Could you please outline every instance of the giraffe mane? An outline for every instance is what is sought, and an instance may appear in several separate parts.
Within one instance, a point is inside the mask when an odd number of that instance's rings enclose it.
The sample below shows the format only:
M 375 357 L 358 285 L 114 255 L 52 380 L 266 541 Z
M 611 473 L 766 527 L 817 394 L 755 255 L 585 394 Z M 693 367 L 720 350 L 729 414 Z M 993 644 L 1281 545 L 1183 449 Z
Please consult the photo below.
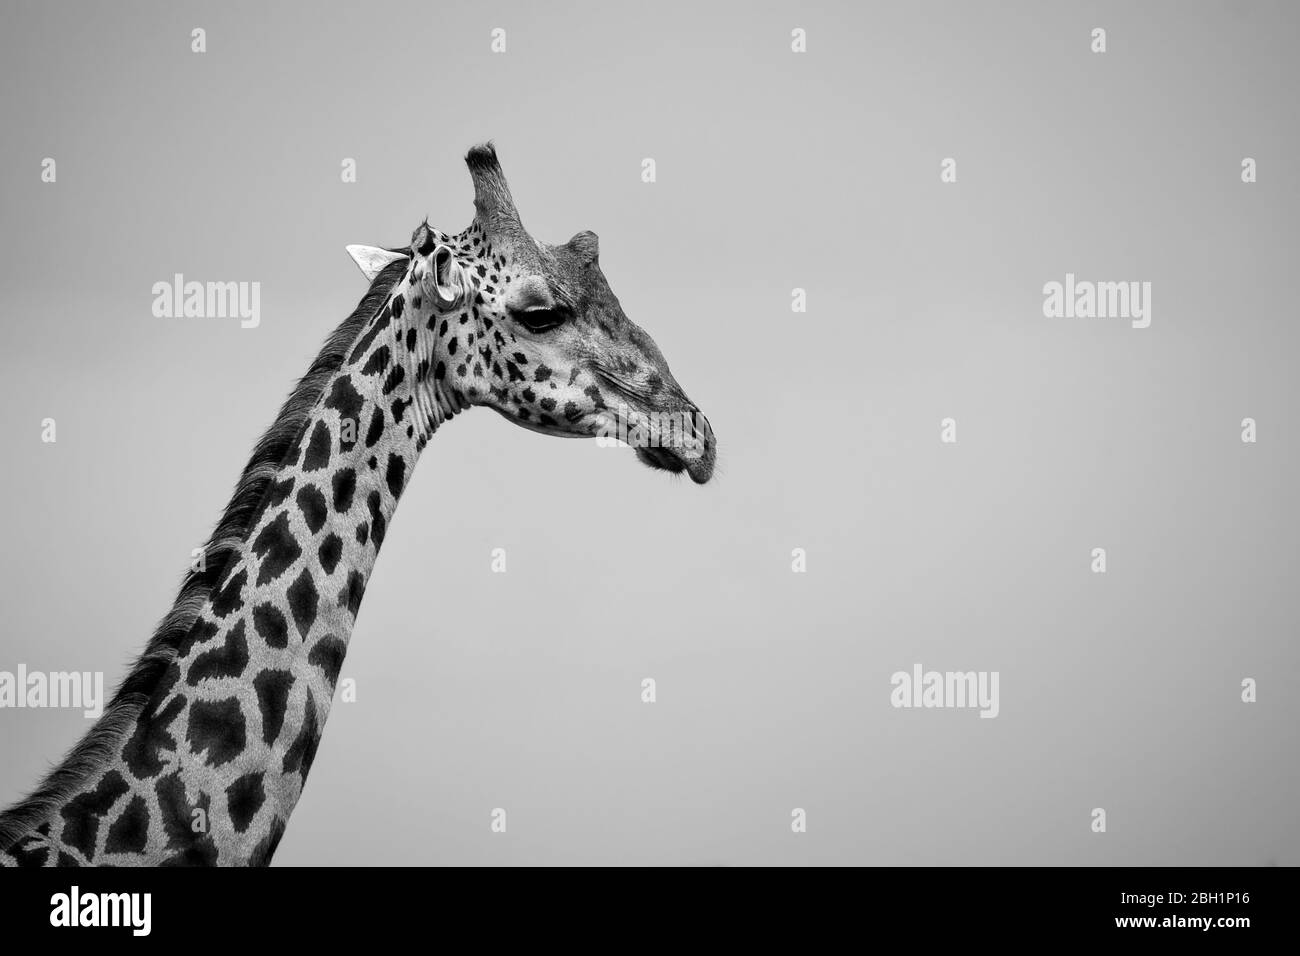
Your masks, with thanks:
M 34 829 L 94 774 L 113 755 L 152 699 L 153 693 L 238 548 L 249 535 L 275 475 L 291 448 L 295 447 L 311 412 L 334 372 L 338 370 L 366 322 L 377 313 L 404 272 L 406 261 L 392 262 L 377 275 L 354 312 L 332 332 L 306 373 L 300 378 L 275 419 L 259 439 L 228 504 L 204 548 L 205 570 L 189 570 L 183 579 L 176 599 L 95 724 L 28 796 L 0 814 L 0 850 L 7 849 Z

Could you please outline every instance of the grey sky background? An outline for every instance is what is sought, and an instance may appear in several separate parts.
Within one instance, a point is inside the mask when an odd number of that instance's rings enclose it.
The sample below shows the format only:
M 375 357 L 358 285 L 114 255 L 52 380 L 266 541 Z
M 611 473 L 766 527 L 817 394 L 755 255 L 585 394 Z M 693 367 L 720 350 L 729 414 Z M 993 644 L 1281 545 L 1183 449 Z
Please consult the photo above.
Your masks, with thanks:
M 0 486 L 8 545 L 0 550 L 0 669 L 101 670 L 113 686 L 169 606 L 190 553 L 209 533 L 255 440 L 327 335 L 365 291 L 345 243 L 403 244 L 421 220 L 459 231 L 473 214 L 465 149 L 493 138 L 528 229 L 546 242 L 596 230 L 603 269 L 629 316 L 652 334 L 720 437 L 719 477 L 703 488 L 644 469 L 629 450 L 542 438 L 480 410 L 440 430 L 423 456 L 370 584 L 344 667 L 359 700 L 334 706 L 310 781 L 276 857 L 276 864 L 1300 864 L 1298 728 L 1296 319 L 1298 10 L 1284 3 L 41 4 L 0 0 L 0 322 Z M 0 804 L 16 800 L 89 725 L 77 710 L 0 710 Z M 889 675 L 919 662 L 928 669 L 1000 671 L 1001 714 L 891 708 Z M 1042 285 L 1065 277 L 1152 282 L 1152 323 L 1042 317 Z M 154 318 L 150 286 L 179 272 L 196 281 L 260 281 L 262 321 Z M 1091 548 L 1107 548 L 1108 573 L 1090 573 Z M 492 808 L 508 810 L 508 834 L 489 832 Z M 939 183 L 942 158 L 957 159 L 958 183 Z M 943 417 L 957 419 L 958 443 L 939 443 Z M 808 313 L 791 314 L 791 288 L 807 289 Z M 1092 28 L 1107 29 L 1108 53 L 1089 52 Z M 507 549 L 508 573 L 490 573 L 491 549 Z M 1245 416 L 1260 423 L 1257 445 L 1239 440 Z M 792 28 L 807 29 L 808 53 L 790 53 Z M 1239 181 L 1244 156 L 1258 160 L 1259 182 Z M 40 443 L 44 417 L 58 420 L 58 444 Z M 1258 703 L 1240 702 L 1242 678 L 1258 680 Z M 1090 832 L 1092 807 L 1106 808 L 1108 833 Z M 808 833 L 790 833 L 793 807 L 808 811 Z M 642 678 L 657 680 L 658 703 L 640 703 Z M 207 53 L 190 53 L 192 28 L 207 29 Z M 507 30 L 507 53 L 489 52 L 493 27 Z M 344 157 L 357 160 L 358 183 L 339 182 Z M 57 160 L 57 184 L 40 182 L 42 158 Z M 807 549 L 808 573 L 790 572 L 794 547 Z M 656 159 L 658 182 L 640 182 L 642 158 Z

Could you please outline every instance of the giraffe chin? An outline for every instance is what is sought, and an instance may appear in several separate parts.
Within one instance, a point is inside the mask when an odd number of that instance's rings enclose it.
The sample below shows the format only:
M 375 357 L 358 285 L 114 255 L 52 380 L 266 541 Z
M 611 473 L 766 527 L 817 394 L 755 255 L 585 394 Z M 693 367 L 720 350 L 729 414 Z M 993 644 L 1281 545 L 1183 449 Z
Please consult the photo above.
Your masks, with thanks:
M 669 447 L 650 446 L 633 448 L 637 457 L 650 468 L 676 474 L 686 472 L 695 484 L 705 484 L 711 479 L 715 460 L 715 448 L 711 433 L 702 451 L 690 456 L 684 455 Z M 501 416 L 516 425 L 537 433 L 553 437 L 582 439 L 592 437 L 587 434 L 558 427 L 544 426 L 538 423 L 519 419 L 494 406 L 489 406 Z
M 659 447 L 639 447 L 634 450 L 638 459 L 653 469 L 665 471 L 676 474 L 685 471 L 696 484 L 706 484 L 712 476 L 714 459 L 712 447 L 710 445 L 705 452 L 692 457 L 683 456 L 671 448 Z
M 488 406 L 503 418 L 515 425 L 540 434 L 552 437 L 579 439 L 591 437 L 585 433 L 571 430 L 556 426 L 546 426 L 530 420 L 523 420 L 493 405 Z

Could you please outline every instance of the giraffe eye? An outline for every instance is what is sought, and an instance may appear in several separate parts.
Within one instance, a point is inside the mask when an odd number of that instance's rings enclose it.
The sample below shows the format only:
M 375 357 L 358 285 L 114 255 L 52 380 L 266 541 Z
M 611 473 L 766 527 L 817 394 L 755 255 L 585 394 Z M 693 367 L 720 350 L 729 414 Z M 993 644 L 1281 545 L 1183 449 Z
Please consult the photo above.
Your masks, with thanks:
M 519 322 L 531 332 L 544 332 L 555 328 L 563 324 L 569 317 L 565 310 L 557 308 L 547 309 L 543 308 L 522 310 L 511 312 L 512 318 Z

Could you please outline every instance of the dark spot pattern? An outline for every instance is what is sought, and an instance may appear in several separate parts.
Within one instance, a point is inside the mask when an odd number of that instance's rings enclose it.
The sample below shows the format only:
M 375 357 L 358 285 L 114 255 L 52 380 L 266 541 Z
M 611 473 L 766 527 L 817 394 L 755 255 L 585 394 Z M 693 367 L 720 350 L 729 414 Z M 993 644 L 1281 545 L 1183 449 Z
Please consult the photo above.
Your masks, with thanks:
M 201 795 L 196 805 L 192 806 L 186 797 L 184 784 L 178 774 L 171 773 L 159 778 L 155 786 L 155 792 L 163 829 L 168 841 L 168 848 L 173 849 L 190 842 L 195 836 L 192 827 L 194 810 L 202 808 L 207 812 L 209 802 L 206 794 Z
M 66 804 L 61 812 L 64 823 L 60 840 L 88 857 L 92 856 L 95 848 L 100 818 L 108 813 L 119 798 L 128 792 L 128 784 L 116 770 L 109 770 L 100 780 L 94 789 L 77 795 Z
M 180 677 L 180 665 L 178 660 L 174 659 L 167 667 L 156 686 L 152 700 L 161 701 L 167 700 Z M 142 719 L 151 712 L 147 706 L 141 715 Z
M 361 369 L 362 374 L 369 375 L 373 375 L 387 367 L 390 360 L 390 352 L 387 345 L 381 345 L 368 359 Z
M 335 511 L 342 513 L 347 512 L 351 507 L 356 485 L 356 473 L 352 467 L 344 467 L 334 474 L 331 481 L 333 505 Z
M 228 633 L 225 640 L 221 646 L 204 652 L 193 661 L 188 670 L 186 683 L 195 687 L 201 680 L 215 678 L 235 678 L 242 674 L 249 661 L 249 652 L 245 632 L 245 622 L 241 618 Z
M 364 594 L 365 586 L 365 577 L 359 572 L 354 570 L 349 573 L 347 581 L 339 594 L 338 605 L 346 607 L 351 614 L 355 618 Z
M 232 825 L 237 833 L 245 832 L 265 800 L 265 792 L 263 784 L 263 776 L 261 772 L 252 772 L 237 779 L 226 789 L 227 807 Z
M 277 648 L 286 648 L 288 643 L 288 627 L 286 619 L 279 609 L 270 604 L 264 603 L 255 607 L 253 611 L 254 628 L 267 645 Z
M 186 697 L 179 695 L 170 699 L 162 709 L 155 713 L 142 713 L 122 752 L 124 762 L 134 777 L 142 780 L 152 778 L 162 770 L 162 755 L 175 749 L 177 743 L 170 732 L 170 725 L 186 706 Z
M 406 464 L 404 459 L 396 454 L 390 453 L 388 460 L 386 472 L 386 483 L 391 494 L 397 499 L 400 495 L 404 486 Z
M 268 493 L 268 506 L 275 507 L 283 503 L 292 491 L 295 483 L 295 478 L 291 477 L 285 480 L 273 482 Z
M 360 417 L 364 403 L 362 397 L 356 390 L 347 376 L 341 376 L 335 380 L 325 407 L 336 409 L 340 417 L 340 440 L 339 447 L 341 451 L 348 451 L 353 447 L 360 428 Z M 346 440 L 349 431 L 353 440 Z M 350 429 L 342 426 L 350 422 Z
M 391 311 L 390 306 L 385 306 L 380 312 L 371 326 L 359 339 L 350 356 L 349 362 L 355 363 L 367 352 L 378 334 L 390 324 L 391 318 Z
M 330 435 L 328 426 L 322 421 L 317 421 L 311 433 L 311 438 L 303 458 L 302 469 L 307 472 L 319 470 L 327 466 L 330 459 Z
M 247 581 L 247 572 L 242 568 L 229 578 L 225 585 L 211 598 L 211 609 L 216 616 L 224 618 L 234 611 L 243 607 L 242 591 Z
M 367 448 L 373 447 L 382 435 L 384 428 L 384 416 L 381 408 L 376 407 L 373 411 L 371 420 L 365 440 L 365 444 Z
M 282 773 L 300 772 L 305 779 L 315 755 L 319 740 L 316 728 L 316 708 L 312 692 L 308 688 L 304 710 L 304 719 L 298 735 L 285 753 L 282 763 Z
M 272 857 L 285 831 L 286 825 L 284 820 L 277 816 L 271 822 L 267 836 L 256 846 L 250 856 L 249 865 L 253 867 L 265 867 L 269 865 Z
M 219 626 L 200 614 L 192 626 L 189 634 L 178 650 L 178 656 L 188 652 L 193 646 L 204 643 L 215 638 L 219 633 Z
M 327 574 L 332 574 L 338 564 L 342 554 L 342 541 L 336 534 L 330 533 L 322 542 L 318 551 L 318 558 L 322 568 Z
M 314 534 L 323 527 L 328 513 L 325 497 L 319 489 L 314 486 L 306 485 L 299 491 L 296 500 L 310 531 Z
M 213 702 L 197 700 L 190 705 L 187 739 L 194 753 L 204 755 L 207 763 L 216 768 L 232 760 L 244 750 L 246 745 L 245 719 L 237 699 L 231 698 Z
M 259 673 L 253 682 L 258 702 L 262 723 L 262 736 L 265 743 L 269 745 L 276 740 L 283 726 L 286 714 L 289 695 L 294 679 L 292 674 L 285 670 L 271 669 Z
M 286 593 L 292 616 L 301 636 L 305 638 L 316 618 L 318 605 L 318 594 L 315 584 L 305 567 Z
M 332 689 L 335 685 L 346 653 L 346 643 L 338 637 L 331 634 L 324 637 L 315 645 L 309 655 L 309 663 L 320 668 L 328 684 Z
M 367 504 L 371 517 L 372 536 L 377 550 L 382 544 L 386 530 L 386 520 L 381 510 L 381 499 L 378 492 L 371 492 L 367 500 Z
M 31 838 L 11 846 L 8 851 L 17 861 L 21 866 L 34 868 L 45 866 L 51 852 L 52 847 L 42 840 L 35 838 Z M 67 855 L 61 852 L 60 857 Z
M 105 844 L 105 853 L 141 853 L 146 845 L 148 836 L 149 814 L 147 806 L 143 798 L 137 795 L 128 802 L 119 816 L 109 828 Z
M 217 849 L 207 834 L 203 838 L 193 841 L 181 852 L 162 861 L 158 866 L 165 867 L 183 867 L 208 868 L 215 867 L 218 862 Z
M 302 554 L 301 549 L 290 529 L 287 513 L 282 511 L 258 535 L 251 548 L 261 561 L 256 583 L 260 586 L 279 577 Z

